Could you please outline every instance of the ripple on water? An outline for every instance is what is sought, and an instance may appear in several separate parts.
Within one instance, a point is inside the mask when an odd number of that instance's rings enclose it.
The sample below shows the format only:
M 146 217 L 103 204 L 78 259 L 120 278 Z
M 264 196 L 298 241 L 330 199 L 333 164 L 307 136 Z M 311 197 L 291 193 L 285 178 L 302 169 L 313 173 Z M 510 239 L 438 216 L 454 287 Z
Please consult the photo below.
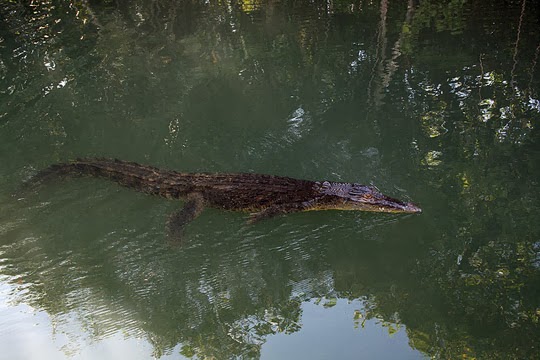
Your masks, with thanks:
M 90 227 L 81 228 L 83 221 L 79 218 L 62 226 L 74 208 L 87 209 L 82 204 L 83 200 L 71 201 L 68 195 L 58 207 L 67 207 L 54 220 L 43 217 L 32 223 L 25 220 L 14 221 L 2 228 L 9 244 L 0 246 L 0 270 L 17 289 L 10 297 L 44 310 L 53 318 L 56 324 L 67 332 L 78 333 L 80 327 L 84 328 L 92 339 L 101 339 L 119 332 L 135 336 L 143 336 L 152 325 L 160 332 L 157 319 L 162 319 L 165 328 L 175 321 L 188 321 L 191 328 L 201 326 L 209 311 L 234 310 L 240 302 L 248 306 L 264 302 L 269 292 L 281 293 L 283 289 L 292 287 L 292 297 L 304 299 L 330 294 L 333 288 L 332 275 L 321 266 L 326 248 L 351 230 L 388 224 L 389 219 L 381 220 L 329 212 L 294 214 L 250 225 L 245 225 L 245 217 L 237 214 L 208 211 L 186 229 L 187 240 L 184 246 L 176 248 L 166 244 L 163 226 L 164 208 L 155 207 L 151 216 L 157 220 L 138 227 L 132 224 L 133 219 L 148 211 L 137 209 L 148 205 L 142 200 L 123 215 L 130 221 L 123 225 L 121 216 L 105 226 L 99 231 Z M 128 208 L 122 197 L 114 194 L 111 201 L 99 196 L 89 201 L 100 209 L 93 213 L 79 215 L 100 219 L 114 213 L 118 208 Z M 281 283 L 284 278 L 290 283 L 285 286 Z M 98 211 L 105 211 L 101 218 Z

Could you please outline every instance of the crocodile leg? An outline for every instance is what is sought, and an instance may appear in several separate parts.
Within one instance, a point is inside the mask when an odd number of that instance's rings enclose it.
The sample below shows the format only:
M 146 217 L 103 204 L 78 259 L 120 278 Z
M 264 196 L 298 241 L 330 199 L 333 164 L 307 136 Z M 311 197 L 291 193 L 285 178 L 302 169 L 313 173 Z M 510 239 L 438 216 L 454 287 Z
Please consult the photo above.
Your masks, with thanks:
M 198 217 L 204 208 L 204 200 L 201 194 L 197 193 L 192 193 L 187 196 L 187 200 L 184 207 L 174 212 L 169 218 L 167 222 L 167 228 L 169 239 L 175 243 L 180 243 L 182 238 L 183 230 L 186 224 Z

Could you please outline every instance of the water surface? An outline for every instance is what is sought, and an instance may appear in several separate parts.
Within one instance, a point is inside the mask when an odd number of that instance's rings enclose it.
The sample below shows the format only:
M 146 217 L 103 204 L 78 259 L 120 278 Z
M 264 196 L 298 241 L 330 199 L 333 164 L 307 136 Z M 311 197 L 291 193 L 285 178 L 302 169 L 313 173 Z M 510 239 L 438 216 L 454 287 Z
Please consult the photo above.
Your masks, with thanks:
M 260 358 L 264 359 L 335 358 L 419 359 L 436 358 L 524 359 L 538 357 L 540 305 L 539 178 L 539 76 L 540 31 L 537 1 L 393 1 L 292 1 L 135 1 L 130 2 L 72 1 L 10 2 L 0 5 L 0 303 L 0 349 L 8 359 L 109 358 Z M 248 226 L 245 215 L 208 209 L 186 229 L 186 244 L 173 247 L 165 241 L 165 221 L 182 203 L 153 198 L 94 178 L 60 181 L 23 196 L 13 196 L 22 182 L 51 163 L 92 156 L 114 157 L 183 171 L 257 172 L 317 180 L 351 181 L 375 185 L 388 195 L 421 204 L 424 213 L 406 216 L 332 211 L 292 214 Z

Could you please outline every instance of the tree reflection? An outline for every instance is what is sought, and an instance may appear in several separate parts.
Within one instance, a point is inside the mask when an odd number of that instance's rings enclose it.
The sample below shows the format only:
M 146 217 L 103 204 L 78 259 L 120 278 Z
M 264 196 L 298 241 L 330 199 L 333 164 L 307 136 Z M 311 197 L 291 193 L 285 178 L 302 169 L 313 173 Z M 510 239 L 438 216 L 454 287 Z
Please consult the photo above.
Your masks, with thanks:
M 31 133 L 36 126 L 59 155 L 65 142 L 91 143 L 90 148 L 110 149 L 122 133 L 153 141 L 154 148 L 165 145 L 176 155 L 225 152 L 232 163 L 244 155 L 271 164 L 275 156 L 285 157 L 305 145 L 323 165 L 313 166 L 310 176 L 330 173 L 341 165 L 320 153 L 336 153 L 348 163 L 372 161 L 397 183 L 407 182 L 407 176 L 394 173 L 395 163 L 404 163 L 419 187 L 419 198 L 429 205 L 422 217 L 378 224 L 372 217 L 347 229 L 341 219 L 312 215 L 307 223 L 272 222 L 250 230 L 230 215 L 216 215 L 205 236 L 195 237 L 187 248 L 171 249 L 162 243 L 160 202 L 131 196 L 104 191 L 89 200 L 98 210 L 88 210 L 101 229 L 134 229 L 114 216 L 131 208 L 135 218 L 153 218 L 135 230 L 99 230 L 85 221 L 62 222 L 80 212 L 81 202 L 53 191 L 54 201 L 42 208 L 27 209 L 33 231 L 16 224 L 2 227 L 2 269 L 22 291 L 22 300 L 48 312 L 60 322 L 75 312 L 96 340 L 118 331 L 147 336 L 158 357 L 181 343 L 183 355 L 205 358 L 258 357 L 267 335 L 299 331 L 302 301 L 334 297 L 365 300 L 365 310 L 351 316 L 351 322 L 375 318 L 390 327 L 405 325 L 412 346 L 432 357 L 525 358 L 534 356 L 539 339 L 539 255 L 537 142 L 539 113 L 537 19 L 525 2 L 399 2 L 333 1 L 314 4 L 308 1 L 138 1 L 130 2 L 9 3 L 0 5 L 0 98 L 0 120 L 11 126 L 10 119 L 27 119 L 19 125 Z M 95 123 L 78 124 L 79 112 L 95 113 Z M 118 133 L 102 134 L 101 122 L 113 122 Z M 46 102 L 48 111 L 38 112 L 33 105 Z M 235 143 L 219 135 L 226 131 L 235 135 Z M 84 199 L 90 186 L 76 194 Z M 502 27 L 500 17 L 513 20 Z M 57 156 L 40 159 L 50 164 Z M 234 120 L 222 122 L 225 112 Z M 120 147 L 137 146 L 128 141 Z M 149 208 L 152 216 L 140 215 Z

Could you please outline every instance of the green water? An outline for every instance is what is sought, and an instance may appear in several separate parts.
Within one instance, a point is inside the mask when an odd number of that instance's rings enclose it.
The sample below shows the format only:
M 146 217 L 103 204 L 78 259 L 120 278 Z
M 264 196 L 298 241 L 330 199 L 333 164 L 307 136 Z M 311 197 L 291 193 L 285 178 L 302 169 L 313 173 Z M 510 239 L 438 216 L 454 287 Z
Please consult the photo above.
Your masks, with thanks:
M 0 359 L 235 358 L 290 359 L 530 359 L 540 357 L 540 231 L 539 212 L 540 30 L 539 1 L 329 1 L 325 2 L 295 1 L 45 1 L 37 2 L 7 1 L 0 4 Z M 100 180 L 84 179 L 52 183 L 25 197 L 12 196 L 22 182 L 51 163 L 92 156 L 113 157 L 184 171 L 269 173 L 307 179 L 370 182 L 389 195 L 420 204 L 425 212 L 407 216 L 333 211 L 291 214 L 248 225 L 244 214 L 208 209 L 186 229 L 186 243 L 179 248 L 165 242 L 165 220 L 181 203 L 154 198 Z

